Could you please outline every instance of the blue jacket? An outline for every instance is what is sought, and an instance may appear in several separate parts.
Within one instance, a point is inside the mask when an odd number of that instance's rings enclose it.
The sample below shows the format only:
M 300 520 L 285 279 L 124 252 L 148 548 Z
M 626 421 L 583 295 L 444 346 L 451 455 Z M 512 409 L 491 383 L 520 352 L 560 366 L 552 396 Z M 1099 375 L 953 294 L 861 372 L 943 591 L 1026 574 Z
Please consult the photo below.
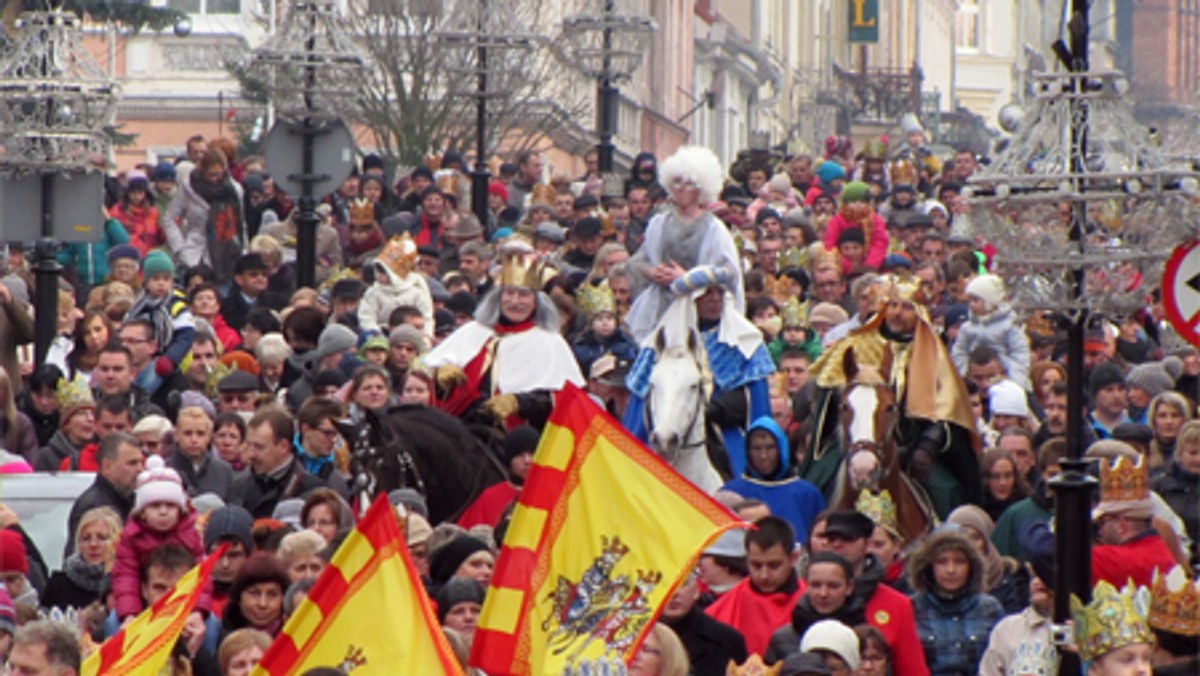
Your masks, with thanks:
M 130 239 L 129 233 L 119 221 L 110 218 L 105 221 L 104 236 L 97 242 L 67 244 L 57 255 L 58 262 L 65 267 L 72 268 L 76 271 L 78 282 L 89 287 L 104 283 L 109 274 L 107 257 L 110 249 L 120 244 L 128 243 Z
M 583 374 L 587 377 L 594 362 L 609 351 L 619 358 L 626 359 L 631 362 L 637 357 L 638 349 L 637 345 L 629 335 L 619 329 L 609 338 L 602 340 L 596 337 L 595 333 L 589 329 L 571 346 Z
M 744 475 L 727 483 L 724 488 L 745 498 L 761 500 L 770 507 L 771 513 L 788 521 L 796 531 L 797 542 L 803 543 L 808 541 L 810 527 L 814 519 L 826 506 L 824 496 L 813 484 L 794 475 L 786 434 L 770 416 L 763 416 L 756 419 L 747 430 L 747 441 L 754 430 L 765 430 L 773 435 L 780 450 L 780 460 L 778 470 L 771 476 L 764 476 L 755 471 L 747 461 Z

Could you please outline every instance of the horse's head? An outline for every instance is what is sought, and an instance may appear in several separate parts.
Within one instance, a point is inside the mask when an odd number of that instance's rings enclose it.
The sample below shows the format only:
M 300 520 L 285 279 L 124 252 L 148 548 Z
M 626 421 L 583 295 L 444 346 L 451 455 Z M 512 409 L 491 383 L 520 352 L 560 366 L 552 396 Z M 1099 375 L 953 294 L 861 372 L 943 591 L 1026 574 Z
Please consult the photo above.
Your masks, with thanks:
M 662 331 L 656 334 L 655 341 L 657 360 L 651 375 L 647 406 L 649 441 L 652 448 L 672 464 L 682 451 L 690 445 L 703 442 L 704 409 L 711 392 L 711 379 L 699 334 L 692 328 L 680 344 L 670 344 Z
M 886 361 L 878 369 L 858 364 L 852 348 L 847 348 L 842 361 L 847 380 L 842 395 L 842 427 L 850 486 L 856 491 L 865 488 L 876 489 L 880 486 L 885 467 L 892 460 L 888 456 L 893 451 L 892 436 L 899 412 L 895 393 L 882 374 L 887 373 L 889 365 Z

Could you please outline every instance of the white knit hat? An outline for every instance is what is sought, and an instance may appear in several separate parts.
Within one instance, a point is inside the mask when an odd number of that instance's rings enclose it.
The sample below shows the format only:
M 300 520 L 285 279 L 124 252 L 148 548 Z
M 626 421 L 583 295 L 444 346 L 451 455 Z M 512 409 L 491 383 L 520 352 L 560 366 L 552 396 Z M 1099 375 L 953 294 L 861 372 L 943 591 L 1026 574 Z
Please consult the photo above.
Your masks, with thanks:
M 166 467 L 162 457 L 151 455 L 146 462 L 146 468 L 138 475 L 134 511 L 135 515 L 148 505 L 159 502 L 166 502 L 178 505 L 184 512 L 188 511 L 188 499 L 181 480 L 177 472 L 170 468 Z
M 974 278 L 965 288 L 966 295 L 979 297 L 986 303 L 988 307 L 994 309 L 1004 301 L 1005 289 L 1003 279 L 998 276 L 990 274 L 985 274 Z
M 834 653 L 844 660 L 852 672 L 857 671 L 860 665 L 859 638 L 852 628 L 836 620 L 822 620 L 811 625 L 801 639 L 800 652 L 811 652 L 820 650 Z
M 1010 380 L 1003 380 L 996 383 L 989 388 L 988 395 L 989 404 L 992 415 L 1007 415 L 1028 418 L 1030 413 L 1025 391 L 1017 384 Z

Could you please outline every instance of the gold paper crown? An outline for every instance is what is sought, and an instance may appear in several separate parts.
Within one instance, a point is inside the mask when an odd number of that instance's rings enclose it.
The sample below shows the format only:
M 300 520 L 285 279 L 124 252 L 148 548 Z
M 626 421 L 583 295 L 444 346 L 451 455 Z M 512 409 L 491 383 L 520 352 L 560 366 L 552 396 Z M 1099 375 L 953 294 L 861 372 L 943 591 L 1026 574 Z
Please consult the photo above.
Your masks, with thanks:
M 783 276 L 778 277 L 768 274 L 764 274 L 763 286 L 764 294 L 774 299 L 779 302 L 784 302 L 790 295 L 791 291 L 790 282 L 790 278 Z
M 864 147 L 863 152 L 864 158 L 875 159 L 880 159 L 886 157 L 888 149 L 888 143 L 882 136 L 868 141 Z
M 211 399 L 216 399 L 218 396 L 218 383 L 237 369 L 236 365 L 232 367 L 220 362 L 218 362 L 208 374 L 205 381 L 204 391 L 206 396 Z
M 808 324 L 808 304 L 800 301 L 798 297 L 792 296 L 784 303 L 781 314 L 783 327 L 806 327 Z
M 614 293 L 606 280 L 599 284 L 583 283 L 576 292 L 576 299 L 577 305 L 589 320 L 593 319 L 602 312 L 616 313 L 617 307 Z
M 919 307 L 925 306 L 928 301 L 919 278 L 909 275 L 888 275 L 887 282 L 886 298 L 890 300 L 902 300 L 914 303 Z
M 1101 461 L 1100 493 L 1102 502 L 1131 501 L 1148 499 L 1150 495 L 1149 480 L 1149 467 L 1140 456 L 1136 461 L 1127 456 L 1120 456 L 1111 462 Z
M 883 490 L 877 494 L 873 494 L 869 489 L 863 489 L 855 503 L 855 510 L 867 516 L 876 524 L 895 534 L 899 534 L 899 529 L 896 505 L 889 491 Z
M 919 174 L 915 165 L 907 156 L 896 160 L 891 165 L 891 180 L 894 185 L 916 185 L 919 180 Z
M 541 205 L 553 207 L 557 193 L 555 189 L 551 186 L 546 184 L 539 183 L 534 185 L 531 194 L 530 202 L 531 206 Z
M 60 411 L 76 408 L 95 407 L 95 401 L 87 380 L 80 374 L 76 374 L 73 380 L 59 379 L 56 388 L 55 395 Z
M 769 392 L 769 397 L 787 397 L 786 386 L 786 376 L 782 373 L 775 373 L 768 378 Z
M 1150 626 L 1155 629 L 1183 636 L 1200 636 L 1200 581 L 1190 580 L 1183 566 L 1176 566 L 1164 576 L 1160 569 L 1156 569 L 1151 589 L 1151 602 L 1148 620 Z
M 789 247 L 778 254 L 777 263 L 778 269 L 783 270 L 790 268 L 798 268 L 802 269 L 807 268 L 809 257 L 808 249 L 804 247 Z
M 320 284 L 319 291 L 331 291 L 333 287 L 337 282 L 348 279 L 360 279 L 353 269 L 346 267 L 340 267 L 335 269 L 325 281 Z
M 349 206 L 349 214 L 350 222 L 354 224 L 375 223 L 376 217 L 375 205 L 367 199 L 361 197 L 353 200 Z
M 540 291 L 543 287 L 545 280 L 552 276 L 546 263 L 534 253 L 526 251 L 523 247 L 516 250 L 501 251 L 502 260 L 500 282 L 502 287 L 508 286 L 525 288 L 535 291 Z
M 1084 661 L 1092 661 L 1118 648 L 1141 643 L 1153 643 L 1155 639 L 1147 620 L 1150 592 L 1145 588 L 1136 588 L 1130 583 L 1120 592 L 1107 581 L 1101 581 L 1094 589 L 1091 603 L 1084 606 L 1076 596 L 1072 595 L 1071 604 L 1076 644 Z
M 404 278 L 415 268 L 419 255 L 417 246 L 410 233 L 406 232 L 401 235 L 392 237 L 382 249 L 376 259 L 377 263 L 385 266 L 399 277 Z

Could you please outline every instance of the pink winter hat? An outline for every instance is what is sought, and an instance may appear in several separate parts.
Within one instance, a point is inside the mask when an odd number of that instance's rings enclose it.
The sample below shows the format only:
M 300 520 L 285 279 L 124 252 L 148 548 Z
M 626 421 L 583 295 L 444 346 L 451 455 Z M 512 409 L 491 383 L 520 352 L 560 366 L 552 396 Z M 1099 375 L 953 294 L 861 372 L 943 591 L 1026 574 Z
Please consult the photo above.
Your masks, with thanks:
M 138 475 L 135 502 L 134 513 L 140 513 L 146 506 L 158 502 L 166 502 L 178 505 L 185 513 L 188 509 L 188 498 L 178 473 L 173 469 L 166 467 L 162 457 L 151 455 L 146 462 L 146 468 Z

